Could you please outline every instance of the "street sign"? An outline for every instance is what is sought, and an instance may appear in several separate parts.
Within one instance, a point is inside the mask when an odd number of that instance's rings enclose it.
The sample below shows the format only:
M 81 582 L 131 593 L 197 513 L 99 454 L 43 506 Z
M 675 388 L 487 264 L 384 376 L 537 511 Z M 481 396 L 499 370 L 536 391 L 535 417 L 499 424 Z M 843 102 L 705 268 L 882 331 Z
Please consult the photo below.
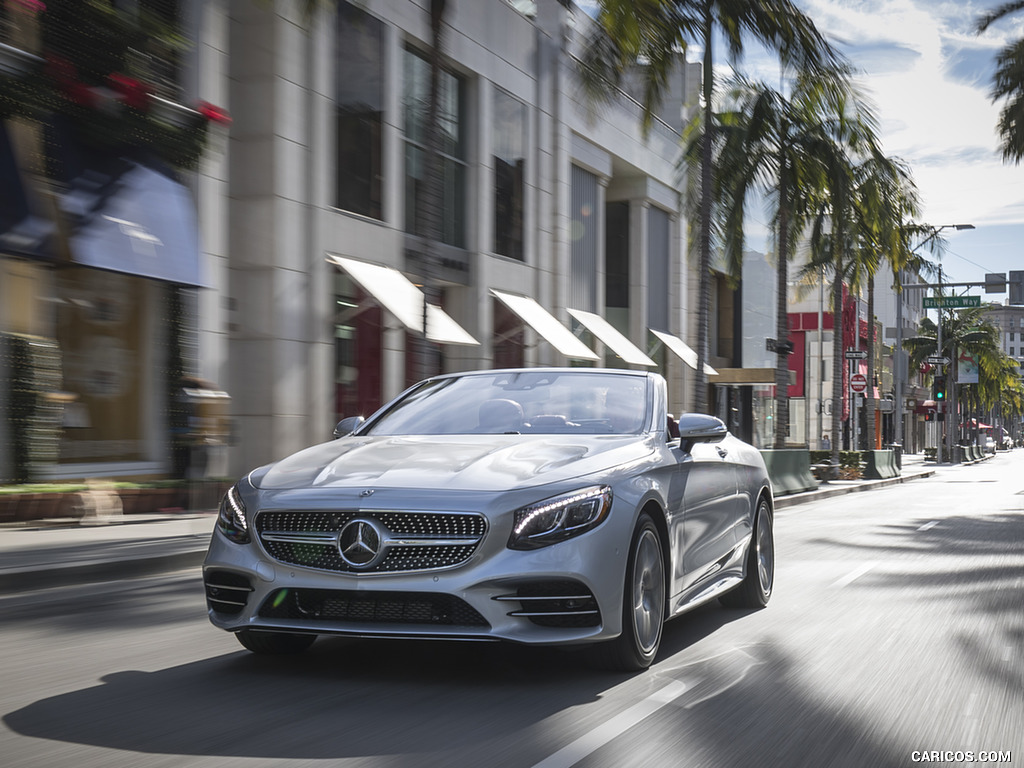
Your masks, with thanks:
M 948 365 L 950 362 L 950 358 L 943 356 L 929 356 L 925 358 L 925 362 L 930 365 Z
M 853 392 L 857 394 L 865 393 L 867 386 L 867 380 L 865 375 L 861 374 L 852 374 L 850 381 L 850 387 Z
M 859 350 L 847 349 L 844 354 L 845 359 L 850 360 L 858 360 L 867 358 L 867 350 Z
M 981 303 L 981 296 L 943 296 L 941 297 L 925 297 L 923 300 L 923 308 L 928 309 L 938 308 L 942 309 L 980 307 Z

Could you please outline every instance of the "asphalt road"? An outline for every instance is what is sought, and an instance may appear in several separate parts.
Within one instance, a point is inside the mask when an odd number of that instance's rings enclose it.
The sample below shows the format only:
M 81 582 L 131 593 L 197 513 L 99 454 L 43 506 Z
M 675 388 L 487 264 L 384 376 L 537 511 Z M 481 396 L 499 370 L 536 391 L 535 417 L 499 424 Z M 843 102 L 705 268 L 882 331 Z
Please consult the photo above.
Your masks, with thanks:
M 933 478 L 779 510 L 776 522 L 778 561 L 776 592 L 768 608 L 752 614 L 708 606 L 670 623 L 658 661 L 648 673 L 632 676 L 596 672 L 575 652 L 493 645 L 320 640 L 303 658 L 255 658 L 207 622 L 198 570 L 101 588 L 89 586 L 0 599 L 0 765 L 100 767 L 225 766 L 522 767 L 829 766 L 907 766 L 922 763 L 956 765 L 994 755 L 1024 764 L 1024 449 L 973 466 L 941 468 Z

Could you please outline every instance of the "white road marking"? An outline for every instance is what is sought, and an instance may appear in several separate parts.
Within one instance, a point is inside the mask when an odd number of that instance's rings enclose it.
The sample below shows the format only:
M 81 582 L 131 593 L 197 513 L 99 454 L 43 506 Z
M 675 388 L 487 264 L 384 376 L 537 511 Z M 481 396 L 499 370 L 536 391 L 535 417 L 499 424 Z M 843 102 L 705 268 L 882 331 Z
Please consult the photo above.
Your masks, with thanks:
M 841 588 L 847 586 L 861 576 L 862 576 L 875 567 L 878 563 L 874 561 L 870 561 L 863 564 L 849 573 L 833 582 L 830 586 L 832 588 Z
M 536 764 L 533 768 L 569 768 L 655 712 L 670 704 L 687 690 L 687 685 L 679 681 L 674 681 L 598 727 Z
M 939 524 L 939 521 L 933 520 L 921 526 L 916 530 L 919 532 L 923 532 L 931 529 Z
M 974 713 L 976 704 L 979 697 L 978 692 L 972 692 L 969 696 L 967 704 L 963 714 L 967 726 L 966 739 L 963 743 L 976 743 L 980 727 L 980 720 Z

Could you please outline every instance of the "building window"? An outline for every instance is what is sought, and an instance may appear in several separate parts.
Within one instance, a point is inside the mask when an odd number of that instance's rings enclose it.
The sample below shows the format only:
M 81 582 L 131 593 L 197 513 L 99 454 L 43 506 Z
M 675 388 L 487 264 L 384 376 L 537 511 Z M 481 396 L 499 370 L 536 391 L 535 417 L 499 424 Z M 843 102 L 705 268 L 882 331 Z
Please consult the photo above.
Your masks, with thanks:
M 655 207 L 649 207 L 648 215 L 648 327 L 666 331 L 670 330 L 669 324 L 670 254 L 670 241 L 671 223 L 669 214 L 663 210 Z
M 1009 356 L 1015 356 L 1015 349 L 1014 347 L 1010 347 L 1009 350 Z
M 336 204 L 338 208 L 377 219 L 382 219 L 382 187 L 383 23 L 361 10 L 345 2 L 338 4 L 338 26 L 335 45 L 335 71 L 337 114 L 337 169 Z
M 1014 340 L 1015 342 L 1015 332 L 1010 332 L 1009 335 L 1009 341 L 1013 342 Z
M 462 134 L 462 106 L 464 102 L 464 82 L 451 73 L 443 70 L 440 74 L 438 113 L 438 145 L 441 166 L 440 213 L 440 242 L 460 248 L 465 248 L 465 194 L 467 171 L 464 157 L 465 140 Z M 427 190 L 426 141 L 430 86 L 430 64 L 417 52 L 407 49 L 404 58 L 404 96 L 406 203 L 406 231 L 417 236 L 426 236 L 424 218 Z
M 598 177 L 592 173 L 573 165 L 571 171 L 570 231 L 571 245 L 571 271 L 569 285 L 569 307 L 594 312 L 597 307 L 597 258 L 600 233 L 598 229 Z
M 494 91 L 493 139 L 494 183 L 495 196 L 494 249 L 496 253 L 523 261 L 524 224 L 523 220 L 525 183 L 524 175 L 526 151 L 527 113 L 526 105 L 499 88 Z
M 605 205 L 605 242 L 606 246 L 605 263 L 605 296 L 606 318 L 618 328 L 628 327 L 628 318 L 630 279 L 629 246 L 630 233 L 629 222 L 630 207 L 628 202 L 612 202 Z M 620 318 L 626 325 L 615 321 Z M 613 312 L 617 318 L 612 318 Z

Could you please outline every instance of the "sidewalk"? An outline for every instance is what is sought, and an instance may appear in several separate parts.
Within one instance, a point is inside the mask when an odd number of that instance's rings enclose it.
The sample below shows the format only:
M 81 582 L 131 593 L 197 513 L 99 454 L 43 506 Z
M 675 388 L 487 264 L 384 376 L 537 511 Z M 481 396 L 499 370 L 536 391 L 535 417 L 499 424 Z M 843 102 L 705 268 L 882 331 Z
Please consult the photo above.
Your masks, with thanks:
M 149 515 L 130 515 L 117 517 L 102 525 L 69 524 L 63 521 L 23 526 L 0 526 L 0 597 L 34 590 L 88 583 L 120 581 L 198 567 L 202 563 L 215 522 L 216 511 L 204 511 Z M 904 456 L 901 477 L 879 480 L 831 481 L 822 484 L 817 490 L 777 497 L 774 504 L 779 509 L 848 493 L 867 491 L 932 475 L 937 470 L 934 463 L 925 463 L 922 455 Z
M 163 515 L 131 515 L 118 517 L 103 525 L 84 525 L 54 521 L 48 524 L 0 528 L 0 596 L 41 589 L 86 583 L 132 579 L 196 567 L 202 564 L 216 518 L 216 511 L 186 512 Z

